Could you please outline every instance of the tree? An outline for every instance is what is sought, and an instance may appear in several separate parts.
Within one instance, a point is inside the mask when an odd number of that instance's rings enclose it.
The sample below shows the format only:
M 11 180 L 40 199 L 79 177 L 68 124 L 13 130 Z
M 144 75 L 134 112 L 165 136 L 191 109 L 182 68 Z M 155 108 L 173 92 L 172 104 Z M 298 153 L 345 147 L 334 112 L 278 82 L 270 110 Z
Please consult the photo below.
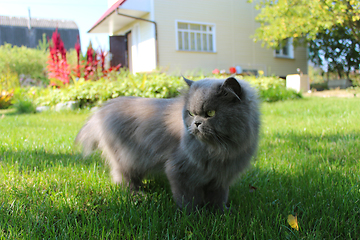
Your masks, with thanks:
M 327 66 L 329 72 L 335 72 L 338 74 L 339 78 L 343 78 L 344 73 L 349 80 L 349 73 L 353 70 L 359 69 L 360 59 L 360 44 L 352 33 L 350 27 L 345 27 L 341 25 L 335 25 L 330 29 L 326 29 L 316 34 L 316 39 L 309 42 L 309 56 L 312 62 L 319 66 Z
M 303 39 L 310 40 L 316 39 L 318 33 L 332 28 L 337 25 L 347 27 L 351 35 L 360 42 L 360 0 L 260 0 L 256 7 L 260 12 L 256 19 L 261 25 L 256 31 L 255 36 L 255 40 L 260 40 L 269 47 L 278 47 L 286 38 L 293 38 L 294 45 L 300 44 Z M 249 0 L 251 3 L 253 0 Z

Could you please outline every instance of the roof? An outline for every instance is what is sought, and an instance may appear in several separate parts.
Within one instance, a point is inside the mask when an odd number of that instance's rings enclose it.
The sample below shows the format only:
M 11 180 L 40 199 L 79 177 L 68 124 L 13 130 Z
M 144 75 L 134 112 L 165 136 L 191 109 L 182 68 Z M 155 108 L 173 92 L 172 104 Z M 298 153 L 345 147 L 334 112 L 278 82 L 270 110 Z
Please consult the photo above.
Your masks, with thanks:
M 119 0 L 109 8 L 100 18 L 87 33 L 107 33 L 110 35 L 117 33 L 121 29 L 135 21 L 134 17 L 135 18 L 142 18 L 151 12 L 151 0 Z
M 50 28 L 71 29 L 78 29 L 78 28 L 77 24 L 73 21 L 69 20 L 61 20 L 47 19 L 31 18 L 31 27 L 46 28 Z M 13 26 L 28 27 L 28 20 L 30 20 L 26 17 L 1 16 L 0 16 L 0 25 L 5 26 Z
M 110 15 L 115 12 L 118 7 L 123 4 L 126 0 L 119 0 L 110 7 L 97 21 L 88 32 L 90 33 L 93 29 L 94 29 Z

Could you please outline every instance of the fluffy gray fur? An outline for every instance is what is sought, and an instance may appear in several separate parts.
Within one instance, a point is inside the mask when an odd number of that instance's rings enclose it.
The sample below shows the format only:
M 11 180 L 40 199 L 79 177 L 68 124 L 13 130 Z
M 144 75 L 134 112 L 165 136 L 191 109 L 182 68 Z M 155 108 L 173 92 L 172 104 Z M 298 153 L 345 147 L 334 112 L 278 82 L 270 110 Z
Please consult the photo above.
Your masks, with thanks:
M 258 101 L 256 93 L 246 82 L 231 77 L 225 80 L 206 79 L 195 82 L 185 79 L 190 88 L 184 96 L 172 99 L 150 99 L 131 97 L 120 97 L 109 101 L 90 118 L 77 135 L 76 142 L 82 144 L 85 155 L 90 154 L 96 148 L 100 149 L 110 165 L 113 179 L 116 183 L 123 183 L 129 186 L 132 190 L 137 191 L 141 185 L 142 179 L 151 172 L 164 170 L 169 180 L 174 198 L 178 206 L 193 209 L 206 205 L 222 210 L 228 199 L 229 186 L 234 180 L 248 165 L 257 148 L 260 122 L 259 118 Z

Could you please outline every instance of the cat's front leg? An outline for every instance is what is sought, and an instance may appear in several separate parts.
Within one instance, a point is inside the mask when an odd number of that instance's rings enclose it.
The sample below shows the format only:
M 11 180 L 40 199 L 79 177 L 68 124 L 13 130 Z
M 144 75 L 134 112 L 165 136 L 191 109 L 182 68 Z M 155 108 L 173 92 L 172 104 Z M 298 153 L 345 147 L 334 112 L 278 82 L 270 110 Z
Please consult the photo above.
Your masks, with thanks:
M 210 183 L 206 185 L 203 189 L 204 193 L 204 200 L 208 207 L 213 208 L 216 210 L 224 211 L 224 208 L 227 209 L 226 204 L 228 200 L 229 187 L 227 185 L 226 187 L 220 186 L 216 186 L 214 183 L 210 182 Z
M 185 171 L 185 166 L 168 162 L 166 166 L 166 174 L 168 178 L 171 188 L 172 193 L 175 201 L 178 206 L 183 209 L 186 208 L 186 210 L 190 212 L 195 210 L 203 206 L 204 193 L 202 187 L 196 186 L 189 180 L 191 173 L 187 167 Z
M 171 187 L 174 199 L 177 205 L 182 209 L 186 209 L 187 212 L 192 212 L 203 207 L 203 202 L 204 196 L 203 192 L 201 188 L 194 188 L 188 185 L 189 184 L 184 184 L 180 182 L 176 182 L 171 185 Z

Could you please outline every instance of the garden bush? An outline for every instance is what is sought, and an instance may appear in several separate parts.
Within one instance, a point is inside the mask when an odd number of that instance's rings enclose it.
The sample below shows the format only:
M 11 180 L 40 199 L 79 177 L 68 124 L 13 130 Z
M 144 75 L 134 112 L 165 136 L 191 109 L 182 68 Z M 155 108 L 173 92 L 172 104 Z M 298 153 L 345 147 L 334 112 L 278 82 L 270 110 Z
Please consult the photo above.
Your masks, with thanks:
M 49 88 L 45 90 L 40 90 L 38 94 L 42 95 L 35 100 L 36 105 L 42 105 L 53 106 L 58 103 L 70 101 L 79 101 L 81 107 L 85 107 L 100 104 L 110 99 L 122 96 L 133 96 L 153 98 L 169 98 L 177 96 L 179 94 L 178 90 L 184 87 L 184 82 L 180 77 L 168 76 L 165 74 L 158 74 L 154 73 L 150 74 L 140 74 L 134 75 L 130 74 L 126 71 L 124 71 L 111 80 L 103 78 L 97 81 L 86 81 L 82 78 L 77 80 L 73 78 L 73 84 L 71 84 L 65 88 Z
M 301 93 L 297 93 L 297 92 L 291 89 L 286 89 L 286 84 L 284 80 L 280 78 L 274 76 L 270 77 L 266 77 L 262 76 L 258 77 L 252 76 L 248 76 L 244 78 L 244 80 L 249 81 L 251 85 L 258 89 L 260 99 L 263 101 L 268 102 L 273 102 L 287 100 L 300 98 L 302 97 Z
M 21 114 L 24 113 L 35 113 L 36 111 L 36 107 L 34 103 L 35 93 L 35 91 L 30 88 L 27 89 L 23 88 L 16 88 L 14 91 L 12 102 L 12 108 L 15 108 L 17 113 Z
M 5 44 L 0 47 L 0 76 L 4 74 L 8 71 L 15 73 L 19 76 L 23 75 L 30 78 L 40 80 L 44 80 L 46 76 L 44 72 L 46 68 L 47 55 L 48 55 L 46 51 L 40 49 L 36 49 L 28 48 L 24 46 L 19 47 L 17 46 L 13 46 L 10 44 Z
M 122 96 L 133 96 L 153 98 L 168 98 L 175 97 L 180 94 L 181 90 L 186 87 L 182 77 L 176 76 L 171 76 L 164 73 L 137 74 L 135 75 L 131 74 L 127 71 L 121 71 L 117 76 L 110 78 L 102 78 L 97 81 L 86 81 L 82 78 L 77 80 L 73 79 L 73 83 L 64 88 L 48 88 L 44 90 L 39 90 L 35 95 L 41 95 L 34 100 L 37 105 L 53 106 L 59 103 L 70 101 L 79 101 L 81 107 L 94 106 L 102 103 L 110 99 Z M 282 100 L 299 98 L 301 95 L 291 90 L 286 90 L 284 80 L 274 77 L 263 77 L 248 76 L 244 77 L 239 77 L 249 82 L 253 86 L 258 89 L 260 99 L 264 101 L 271 102 Z M 195 80 L 206 78 L 203 75 L 196 77 L 187 77 Z M 221 75 L 223 76 L 212 76 L 218 78 L 225 78 L 229 76 Z
M 20 86 L 19 78 L 17 73 L 11 71 L 9 67 L 7 67 L 1 72 L 0 73 L 0 89 L 5 90 L 10 90 Z

